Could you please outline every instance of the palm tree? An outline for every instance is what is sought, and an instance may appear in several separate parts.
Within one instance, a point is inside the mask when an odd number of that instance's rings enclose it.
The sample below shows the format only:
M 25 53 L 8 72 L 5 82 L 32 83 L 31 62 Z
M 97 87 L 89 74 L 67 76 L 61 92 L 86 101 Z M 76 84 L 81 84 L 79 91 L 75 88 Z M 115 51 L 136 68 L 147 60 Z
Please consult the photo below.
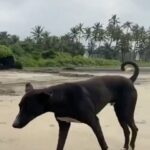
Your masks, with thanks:
M 9 34 L 5 31 L 1 32 L 0 33 L 0 44 L 3 45 L 8 45 L 10 42 L 10 34 Z
M 140 28 L 138 24 L 134 24 L 136 25 L 133 25 L 131 29 L 132 31 L 132 36 L 135 42 L 136 40 L 137 44 L 139 40 L 139 28 Z
M 113 25 L 115 27 L 120 23 L 119 19 L 116 14 L 115 15 L 114 14 L 110 20 L 109 18 L 109 24 Z
M 42 40 L 43 49 L 46 50 L 50 47 L 50 33 L 47 31 L 45 31 L 41 34 Z
M 104 42 L 106 40 L 105 31 L 103 28 L 102 23 L 101 25 L 98 21 L 98 23 L 95 23 L 93 27 L 93 33 L 92 31 L 93 38 L 95 41 L 96 42 L 100 43 L 99 44 L 98 48 L 99 47 L 100 47 L 102 40 Z
M 84 29 L 84 35 L 85 41 L 89 41 L 92 37 L 91 38 L 92 33 L 92 29 L 89 27 L 85 28 Z
M 94 50 L 95 50 L 96 46 L 95 41 L 92 39 L 91 39 L 88 44 L 88 52 L 90 56 L 92 55 Z
M 84 24 L 80 23 L 76 26 L 76 28 L 78 31 L 78 40 L 80 43 L 80 41 L 83 36 L 83 25 Z
M 130 51 L 131 49 L 130 38 L 129 40 L 128 34 L 122 34 L 120 38 L 120 41 L 118 42 L 118 46 L 121 53 L 121 59 L 123 63 L 125 61 L 125 57 L 126 53 Z
M 126 47 L 127 43 L 130 45 L 131 44 L 132 46 L 132 37 L 131 33 L 132 27 L 132 22 L 128 21 L 126 22 L 120 27 L 124 29 L 124 31 L 123 35 L 125 38 L 123 39 L 127 39 L 125 40 L 129 42 L 124 43 L 126 45 L 124 45 L 127 49 L 127 45 Z M 123 53 L 122 55 L 122 61 L 123 59 Z M 122 41 L 122 38 L 121 39 Z M 124 51 L 125 51 L 125 50 L 124 49 Z M 126 49 L 126 51 L 127 51 L 127 50 Z M 128 49 L 128 51 L 129 51 L 129 50 Z
M 31 33 L 36 43 L 39 44 L 41 43 L 42 35 L 44 28 L 41 26 L 36 26 L 32 29 Z
M 106 38 L 106 34 L 104 33 L 106 33 L 104 29 L 103 30 L 103 26 L 101 26 L 101 29 L 100 27 L 98 34 L 99 32 L 98 37 L 99 47 L 100 47 L 102 42 L 105 42 Z
M 25 38 L 23 42 L 28 42 L 33 43 L 33 39 L 32 38 L 28 36 L 28 37 Z
M 146 38 L 145 42 L 144 47 L 143 57 L 141 57 L 145 60 L 143 61 L 146 61 L 150 59 L 150 26 L 149 28 L 146 32 Z
M 126 29 L 126 34 L 128 34 L 129 30 L 133 29 L 132 28 L 132 22 L 128 21 L 124 23 L 121 27 L 124 27 L 122 28 Z
M 18 42 L 19 41 L 19 37 L 16 35 L 11 35 L 10 38 L 11 44 L 14 44 Z
M 137 51 L 140 39 L 140 31 L 139 33 L 140 28 L 138 24 L 134 24 L 136 25 L 133 25 L 131 30 L 132 32 L 133 48 L 133 53 L 135 58 L 136 51 Z
M 100 22 L 96 23 L 95 23 L 93 27 L 93 31 L 92 34 L 93 38 L 95 41 L 96 43 L 98 41 L 99 33 L 100 29 L 101 31 L 102 25 L 101 26 Z
M 84 33 L 83 31 L 84 35 L 85 41 L 87 41 L 87 46 L 86 44 L 87 48 L 86 50 L 90 56 L 91 53 L 92 55 L 93 49 L 93 45 L 95 45 L 93 40 L 92 33 L 92 28 L 91 27 L 87 27 L 85 28 L 84 29 Z
M 144 26 L 140 27 L 139 32 L 139 43 L 138 50 L 137 50 L 139 55 L 141 56 L 141 54 L 142 56 L 145 50 L 145 48 L 147 41 L 147 35 L 144 27 L 142 27 Z
M 51 32 L 46 31 L 44 31 L 41 35 L 42 37 L 47 39 L 48 37 L 49 39 L 50 33 Z
M 111 19 L 109 19 L 109 21 L 108 25 L 106 29 L 108 30 L 106 30 L 107 32 L 107 39 L 109 44 L 108 44 L 110 48 L 112 44 L 112 42 L 116 41 L 117 44 L 118 36 L 121 32 L 119 31 L 121 31 L 120 28 L 119 24 L 120 22 L 118 17 L 117 19 L 117 15 L 113 15 Z
M 140 27 L 138 24 L 136 24 L 132 26 L 132 38 L 134 46 L 133 45 L 134 58 L 136 54 L 136 53 L 140 53 L 140 51 L 142 51 L 144 49 L 145 41 L 146 43 L 146 39 L 147 35 L 146 37 L 146 32 L 144 27 Z
M 78 37 L 79 31 L 77 27 L 74 27 L 70 29 L 71 33 L 70 31 L 70 36 L 73 41 L 77 42 L 78 41 Z

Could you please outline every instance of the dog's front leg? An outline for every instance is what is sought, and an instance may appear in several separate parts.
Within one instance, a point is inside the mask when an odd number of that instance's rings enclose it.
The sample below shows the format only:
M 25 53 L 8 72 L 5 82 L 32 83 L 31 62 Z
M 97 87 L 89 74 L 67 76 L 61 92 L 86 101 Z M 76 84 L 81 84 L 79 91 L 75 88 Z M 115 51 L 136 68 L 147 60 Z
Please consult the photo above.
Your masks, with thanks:
M 108 147 L 105 140 L 102 130 L 100 125 L 99 120 L 97 117 L 93 117 L 91 120 L 91 123 L 89 124 L 93 130 L 95 135 L 96 135 L 98 141 L 102 149 L 103 150 L 108 150 Z
M 57 150 L 63 150 L 65 143 L 68 133 L 70 127 L 70 123 L 65 122 L 57 120 L 58 121 L 59 129 L 59 135 L 58 139 Z

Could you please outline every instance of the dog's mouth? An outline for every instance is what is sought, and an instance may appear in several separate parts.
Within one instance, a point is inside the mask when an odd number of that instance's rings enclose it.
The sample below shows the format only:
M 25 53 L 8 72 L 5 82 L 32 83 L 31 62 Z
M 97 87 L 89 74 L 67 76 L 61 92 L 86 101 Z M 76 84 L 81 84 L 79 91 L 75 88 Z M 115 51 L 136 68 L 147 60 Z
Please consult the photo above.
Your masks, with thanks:
M 14 128 L 20 129 L 24 127 L 26 125 L 13 123 L 12 127 L 13 125 L 13 129 Z
M 30 120 L 26 122 L 20 122 L 17 120 L 16 119 L 12 125 L 15 129 L 16 128 L 20 129 L 26 126 L 30 121 Z

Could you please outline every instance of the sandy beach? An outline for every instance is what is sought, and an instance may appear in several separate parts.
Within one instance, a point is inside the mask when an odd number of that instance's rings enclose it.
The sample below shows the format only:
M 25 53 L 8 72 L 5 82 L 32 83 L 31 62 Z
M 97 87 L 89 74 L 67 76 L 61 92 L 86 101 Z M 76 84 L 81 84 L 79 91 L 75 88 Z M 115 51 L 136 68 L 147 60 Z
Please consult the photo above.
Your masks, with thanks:
M 62 76 L 58 74 L 42 73 L 19 72 L 17 71 L 1 71 L 0 74 L 0 150 L 56 150 L 56 147 L 58 135 L 58 128 L 57 123 L 54 118 L 53 113 L 47 113 L 37 118 L 31 122 L 24 128 L 20 130 L 12 128 L 12 124 L 18 112 L 18 104 L 20 100 L 24 93 L 24 86 L 26 82 L 31 82 L 36 88 L 49 86 L 55 84 L 74 81 L 79 80 L 84 80 L 89 77 L 80 76 L 76 77 L 72 76 Z M 136 143 L 136 150 L 150 150 L 150 74 L 141 72 L 138 79 L 135 84 L 135 86 L 138 92 L 138 99 L 135 114 L 135 118 L 139 131 Z M 119 150 L 123 147 L 124 138 L 122 130 L 118 122 L 113 109 L 112 105 L 107 105 L 98 115 L 101 122 L 102 129 L 110 150 Z M 65 150 L 100 150 L 99 146 L 95 136 L 92 131 L 87 125 L 79 123 L 72 123 L 71 129 L 65 145 Z M 96 72 L 91 74 L 96 75 L 100 75 L 109 74 L 105 72 L 101 73 Z M 133 73 L 120 73 L 121 75 L 129 77 Z M 110 76 L 112 74 L 109 71 Z M 117 75 L 118 73 L 112 73 Z

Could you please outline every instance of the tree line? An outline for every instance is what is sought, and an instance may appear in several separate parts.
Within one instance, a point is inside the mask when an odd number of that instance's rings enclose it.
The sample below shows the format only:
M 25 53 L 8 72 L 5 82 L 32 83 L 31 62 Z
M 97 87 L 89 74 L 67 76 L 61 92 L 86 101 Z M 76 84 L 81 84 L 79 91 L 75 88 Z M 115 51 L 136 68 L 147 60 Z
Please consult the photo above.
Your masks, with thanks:
M 57 36 L 53 35 L 48 31 L 43 28 L 45 27 L 39 26 L 35 26 L 31 31 L 30 35 L 22 40 L 16 35 L 11 35 L 7 33 L 7 31 L 0 32 L 0 45 L 4 45 L 10 48 L 16 57 L 17 58 L 27 55 L 33 56 L 33 58 L 40 57 L 45 58 L 43 59 L 49 58 L 53 58 L 55 53 L 68 53 L 73 56 L 80 55 L 86 55 L 86 57 L 93 57 L 109 59 L 115 59 L 124 61 L 129 59 L 136 60 L 134 59 L 145 61 L 149 61 L 150 57 L 150 28 L 145 30 L 145 27 L 128 21 L 124 23 L 121 23 L 117 15 L 113 15 L 108 21 L 107 25 L 105 26 L 100 22 L 95 23 L 92 27 L 86 27 L 81 23 L 71 28 L 69 32 L 61 36 Z

